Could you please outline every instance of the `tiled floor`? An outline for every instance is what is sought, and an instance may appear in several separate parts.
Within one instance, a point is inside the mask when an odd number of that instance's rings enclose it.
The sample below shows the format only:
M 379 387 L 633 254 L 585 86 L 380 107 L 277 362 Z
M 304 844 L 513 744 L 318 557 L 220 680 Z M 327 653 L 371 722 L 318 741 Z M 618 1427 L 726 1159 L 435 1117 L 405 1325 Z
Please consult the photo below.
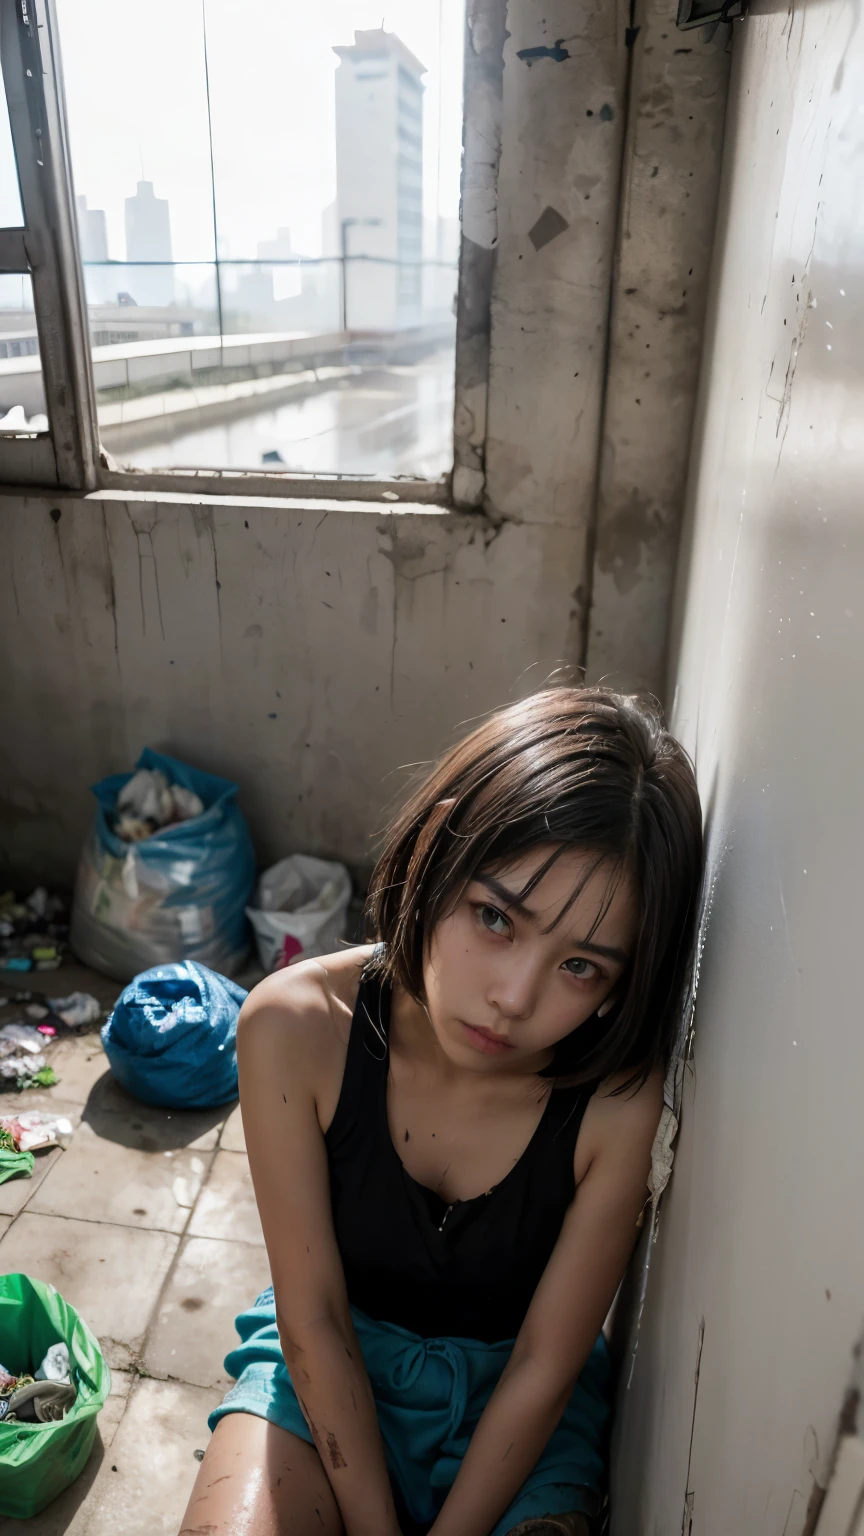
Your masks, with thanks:
M 98 1034 L 58 1043 L 50 1059 L 60 1080 L 51 1090 L 0 1095 L 0 1114 L 16 1108 L 58 1108 L 76 1127 L 68 1149 L 37 1153 L 33 1177 L 0 1184 L 0 1272 L 23 1271 L 55 1285 L 95 1331 L 112 1371 L 112 1393 L 99 1417 L 99 1433 L 90 1461 L 78 1481 L 39 1516 L 24 1522 L 0 1517 L 1 1536 L 175 1536 L 198 1468 L 194 1453 L 208 1444 L 207 1415 L 226 1389 L 223 1358 L 234 1341 L 233 1316 L 270 1281 L 248 1170 L 239 1109 L 169 1112 L 149 1108 L 132 1099 L 112 1080 Z M 80 987 L 110 1005 L 120 988 L 80 967 L 65 967 L 49 979 L 55 996 Z

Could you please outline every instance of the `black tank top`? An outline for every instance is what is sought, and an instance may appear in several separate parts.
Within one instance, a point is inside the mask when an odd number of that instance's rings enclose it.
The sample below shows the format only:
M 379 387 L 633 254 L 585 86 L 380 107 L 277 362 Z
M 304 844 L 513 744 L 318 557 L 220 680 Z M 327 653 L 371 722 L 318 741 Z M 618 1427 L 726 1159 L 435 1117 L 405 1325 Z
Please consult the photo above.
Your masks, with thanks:
M 504 1179 L 483 1196 L 450 1204 L 408 1174 L 392 1141 L 387 1112 L 391 988 L 374 976 L 363 975 L 354 1012 L 340 1097 L 326 1136 L 334 1226 L 351 1304 L 374 1318 L 394 1323 L 425 1337 L 450 1336 L 496 1342 L 516 1336 L 555 1244 L 575 1190 L 573 1163 L 577 1135 L 593 1086 L 552 1089 L 538 1126 L 526 1150 Z

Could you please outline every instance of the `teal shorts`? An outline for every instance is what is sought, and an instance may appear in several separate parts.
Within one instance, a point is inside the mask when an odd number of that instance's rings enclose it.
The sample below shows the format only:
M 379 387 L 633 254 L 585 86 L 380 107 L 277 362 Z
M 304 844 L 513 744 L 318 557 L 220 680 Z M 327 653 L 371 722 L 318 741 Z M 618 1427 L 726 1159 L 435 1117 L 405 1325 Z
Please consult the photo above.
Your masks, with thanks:
M 389 1473 L 400 1501 L 414 1523 L 425 1527 L 433 1522 L 456 1476 L 477 1422 L 511 1354 L 513 1340 L 492 1344 L 463 1339 L 422 1337 L 352 1309 L 352 1318 L 374 1394 Z M 490 1536 L 503 1536 L 521 1521 L 532 1517 L 576 1511 L 591 1515 L 599 1510 L 605 1481 L 605 1453 L 610 1411 L 610 1367 L 605 1342 L 601 1335 L 584 1367 L 562 1418 L 531 1473 Z M 226 1356 L 225 1369 L 237 1380 L 208 1420 L 211 1430 L 227 1413 L 244 1412 L 260 1416 L 312 1444 L 312 1438 L 284 1363 L 276 1323 L 273 1287 L 260 1294 L 253 1306 L 235 1319 L 241 1344 Z

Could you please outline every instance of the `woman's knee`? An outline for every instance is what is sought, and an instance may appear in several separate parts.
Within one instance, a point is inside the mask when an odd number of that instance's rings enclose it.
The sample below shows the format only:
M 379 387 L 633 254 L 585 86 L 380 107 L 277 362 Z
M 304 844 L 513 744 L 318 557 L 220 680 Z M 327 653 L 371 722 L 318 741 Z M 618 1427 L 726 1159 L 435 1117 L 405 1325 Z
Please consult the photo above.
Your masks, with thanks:
M 343 1536 L 343 1527 L 333 1493 L 315 1448 L 270 1422 L 247 1413 L 233 1413 L 220 1420 L 204 1456 L 178 1536 L 274 1536 Z

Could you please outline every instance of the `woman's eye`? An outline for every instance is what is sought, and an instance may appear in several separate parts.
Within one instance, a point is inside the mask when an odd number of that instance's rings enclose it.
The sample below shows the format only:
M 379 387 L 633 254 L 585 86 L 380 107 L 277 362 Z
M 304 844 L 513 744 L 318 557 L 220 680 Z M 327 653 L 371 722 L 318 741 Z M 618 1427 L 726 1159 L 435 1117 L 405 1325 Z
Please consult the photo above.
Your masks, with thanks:
M 509 933 L 509 924 L 505 916 L 492 906 L 483 905 L 478 909 L 481 923 L 488 931 L 498 935 L 503 935 Z
M 576 958 L 566 961 L 563 968 L 578 979 L 592 979 L 599 974 L 598 968 L 594 963 L 582 958 Z

